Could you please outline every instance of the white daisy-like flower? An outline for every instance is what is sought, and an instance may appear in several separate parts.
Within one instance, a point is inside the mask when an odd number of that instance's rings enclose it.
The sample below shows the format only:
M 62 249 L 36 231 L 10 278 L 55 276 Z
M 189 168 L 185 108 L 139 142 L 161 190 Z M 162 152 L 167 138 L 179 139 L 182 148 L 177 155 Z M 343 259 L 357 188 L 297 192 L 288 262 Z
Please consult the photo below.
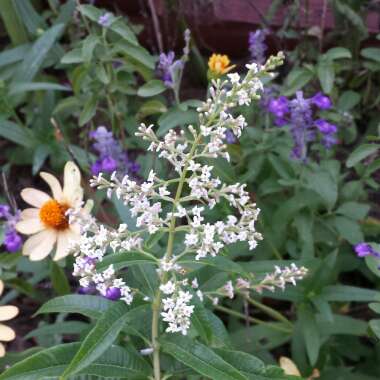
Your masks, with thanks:
M 50 187 L 52 193 L 52 197 L 42 191 L 32 188 L 26 188 L 22 190 L 21 196 L 26 203 L 30 204 L 34 208 L 28 208 L 22 211 L 21 215 L 21 219 L 16 225 L 16 229 L 21 233 L 32 236 L 25 241 L 22 252 L 33 261 L 38 261 L 47 257 L 56 244 L 56 250 L 54 258 L 55 261 L 59 260 L 68 255 L 69 251 L 68 249 L 71 242 L 79 240 L 80 236 L 80 225 L 74 222 L 70 224 L 67 212 L 70 209 L 80 209 L 83 198 L 83 190 L 80 184 L 81 178 L 80 172 L 77 166 L 72 162 L 67 162 L 64 169 L 64 183 L 63 190 L 57 178 L 50 174 L 42 171 L 40 175 Z
M 8 342 L 14 340 L 16 335 L 13 329 L 1 323 L 0 324 L 0 357 L 3 357 L 5 354 L 5 348 L 2 342 Z M 0 306 L 0 322 L 7 321 L 12 319 L 18 315 L 19 310 L 16 306 L 8 305 Z M 4 284 L 0 279 L 0 296 L 2 295 L 4 288 Z

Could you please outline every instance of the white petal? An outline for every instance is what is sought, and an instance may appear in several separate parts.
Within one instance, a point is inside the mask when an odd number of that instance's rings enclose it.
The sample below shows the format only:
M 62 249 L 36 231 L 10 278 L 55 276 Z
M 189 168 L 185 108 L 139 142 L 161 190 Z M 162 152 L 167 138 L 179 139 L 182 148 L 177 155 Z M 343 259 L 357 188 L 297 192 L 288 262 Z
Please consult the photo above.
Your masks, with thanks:
M 45 203 L 50 200 L 52 200 L 50 196 L 44 192 L 31 188 L 26 188 L 21 191 L 21 196 L 25 202 L 35 207 L 39 208 Z
M 57 261 L 67 256 L 68 252 L 68 249 L 70 245 L 71 241 L 75 241 L 79 239 L 80 235 L 75 232 L 71 229 L 69 229 L 58 233 L 56 253 L 54 257 L 54 261 Z M 72 227 L 71 225 L 70 228 Z
M 15 338 L 15 334 L 14 330 L 7 326 L 2 324 L 0 324 L 0 341 L 4 341 L 7 342 L 12 340 Z
M 6 321 L 12 319 L 19 314 L 19 309 L 15 306 L 9 305 L 5 305 L 7 306 L 0 306 L 0 321 Z
M 25 242 L 23 246 L 23 255 L 29 256 L 31 261 L 38 261 L 44 259 L 51 252 L 53 248 L 57 238 L 57 232 L 51 229 L 46 229 L 28 238 Z
M 285 374 L 290 375 L 301 376 L 301 375 L 297 367 L 294 362 L 290 359 L 286 357 L 280 357 L 279 363 L 281 368 L 284 370 Z
M 77 166 L 72 162 L 70 161 L 66 163 L 64 170 L 64 184 L 63 193 L 65 198 L 69 205 L 69 206 L 74 207 L 78 205 L 82 202 L 83 196 L 83 190 L 80 184 L 81 180 L 81 175 L 79 170 Z
M 39 218 L 39 214 L 40 210 L 37 208 L 27 208 L 22 211 L 20 216 L 21 218 L 21 220 L 30 219 L 35 219 Z
M 49 173 L 45 172 L 41 172 L 40 175 L 50 187 L 53 195 L 53 198 L 59 201 L 62 201 L 63 197 L 63 193 L 62 188 L 57 178 Z
M 4 284 L 2 280 L 0 280 L 0 296 L 3 292 L 4 288 Z
M 5 354 L 5 348 L 3 344 L 1 342 L 0 345 L 0 357 L 3 357 Z
M 21 220 L 21 221 L 17 223 L 15 227 L 17 231 L 23 234 L 29 235 L 34 234 L 41 231 L 46 228 L 43 224 L 39 218 L 37 219 L 29 219 Z

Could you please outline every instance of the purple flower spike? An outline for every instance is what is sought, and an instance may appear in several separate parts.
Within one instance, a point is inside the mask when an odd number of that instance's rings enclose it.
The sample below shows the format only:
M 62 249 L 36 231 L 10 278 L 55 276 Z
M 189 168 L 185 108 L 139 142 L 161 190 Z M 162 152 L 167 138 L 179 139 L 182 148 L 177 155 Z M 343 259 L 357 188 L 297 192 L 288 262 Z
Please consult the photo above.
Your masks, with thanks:
M 5 233 L 4 244 L 8 252 L 16 252 L 21 249 L 22 243 L 22 239 L 20 235 L 14 230 L 10 230 Z
M 8 205 L 4 204 L 0 204 L 0 218 L 4 218 L 7 219 L 9 217 L 10 213 L 10 207 Z
M 183 62 L 180 60 L 175 60 L 175 54 L 173 51 L 169 51 L 167 54 L 163 53 L 160 54 L 157 68 L 158 74 L 164 82 L 166 87 L 171 88 L 174 86 L 174 76 L 177 71 L 183 68 Z
M 356 244 L 354 247 L 354 249 L 356 253 L 358 256 L 359 257 L 374 256 L 372 257 L 380 258 L 380 252 L 378 252 L 371 247 L 368 243 L 362 242 L 363 243 Z
M 323 110 L 325 110 L 331 108 L 332 104 L 330 99 L 328 96 L 324 95 L 320 92 L 319 92 L 311 98 L 312 103 L 319 108 Z
M 118 300 L 121 296 L 121 292 L 119 288 L 115 287 L 111 287 L 107 289 L 106 294 L 106 298 L 112 300 Z
M 129 158 L 127 153 L 119 142 L 113 137 L 113 133 L 109 131 L 103 126 L 99 126 L 95 131 L 90 132 L 89 136 L 96 141 L 93 145 L 93 147 L 98 154 L 98 158 L 95 163 L 91 167 L 91 171 L 93 175 L 97 176 L 100 172 L 111 173 L 115 171 L 122 175 L 129 174 L 136 174 L 139 168 L 138 166 L 133 166 L 134 171 L 130 169 L 135 162 Z
M 250 32 L 249 35 L 248 42 L 249 46 L 248 48 L 250 52 L 252 61 L 259 64 L 263 64 L 264 63 L 266 58 L 265 53 L 267 49 L 267 46 L 265 42 L 265 39 L 269 32 L 267 29 L 258 29 L 254 32 Z

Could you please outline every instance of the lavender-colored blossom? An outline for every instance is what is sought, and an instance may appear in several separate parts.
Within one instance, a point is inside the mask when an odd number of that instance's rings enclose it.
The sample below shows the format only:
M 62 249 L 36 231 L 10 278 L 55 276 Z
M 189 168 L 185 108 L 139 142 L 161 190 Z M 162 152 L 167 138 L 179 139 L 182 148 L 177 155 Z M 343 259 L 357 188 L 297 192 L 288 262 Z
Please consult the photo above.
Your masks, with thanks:
M 108 12 L 100 16 L 98 20 L 98 24 L 104 27 L 109 27 L 111 23 L 112 15 L 113 17 L 112 13 Z
M 320 92 L 319 92 L 311 98 L 312 103 L 319 108 L 323 110 L 325 110 L 331 108 L 332 104 L 330 98 Z
M 8 205 L 4 204 L 0 204 L 0 218 L 4 218 L 8 219 L 8 217 L 10 214 L 10 207 Z
M 121 292 L 119 288 L 115 287 L 111 287 L 107 289 L 105 297 L 111 300 L 116 300 L 120 299 L 121 295 Z
M 330 149 L 333 145 L 337 144 L 337 140 L 335 136 L 337 132 L 337 127 L 333 124 L 330 123 L 323 119 L 319 119 L 315 121 L 315 124 L 318 129 L 322 135 L 322 144 L 328 149 Z
M 264 63 L 266 58 L 265 53 L 267 49 L 267 46 L 265 42 L 265 39 L 269 32 L 267 29 L 258 29 L 254 32 L 250 32 L 248 40 L 249 46 L 248 50 L 249 49 L 251 56 L 251 60 L 256 63 L 260 64 Z
M 21 248 L 22 244 L 22 239 L 20 235 L 13 229 L 10 229 L 6 231 L 4 239 L 4 244 L 7 251 L 12 253 L 17 251 Z
M 101 172 L 110 173 L 117 171 L 124 175 L 125 174 L 136 174 L 139 169 L 139 165 L 133 160 L 129 159 L 128 154 L 117 140 L 113 136 L 112 132 L 108 131 L 104 126 L 100 126 L 94 131 L 90 132 L 90 137 L 95 140 L 93 147 L 99 156 L 95 163 L 91 167 L 92 174 L 97 175 Z
M 330 99 L 326 96 L 319 92 L 311 98 L 305 98 L 302 91 L 298 91 L 295 98 L 290 100 L 283 96 L 276 98 L 273 97 L 266 102 L 266 109 L 275 116 L 274 124 L 278 126 L 283 126 L 289 124 L 294 143 L 291 156 L 295 160 L 306 161 L 308 144 L 316 139 L 318 131 L 321 137 L 321 143 L 327 149 L 329 149 L 338 142 L 336 136 L 337 130 L 336 126 L 323 119 L 314 120 L 314 111 L 317 109 L 329 109 L 332 105 Z
M 295 159 L 303 161 L 306 161 L 307 155 L 307 143 L 315 139 L 315 131 L 312 129 L 313 123 L 311 103 L 309 99 L 305 99 L 302 91 L 297 91 L 296 98 L 290 101 L 290 119 L 291 125 L 290 129 L 294 143 L 291 156 Z
M 159 57 L 159 61 L 157 67 L 157 73 L 158 77 L 162 79 L 166 87 L 170 88 L 176 91 L 178 91 L 184 67 L 190 53 L 190 45 L 191 33 L 189 29 L 186 29 L 184 33 L 184 39 L 185 45 L 183 49 L 183 54 L 180 59 L 175 59 L 175 55 L 174 51 L 170 51 L 167 53 L 161 53 Z
M 354 247 L 354 249 L 359 258 L 360 257 L 372 256 L 376 258 L 380 258 L 380 252 L 379 252 L 372 248 L 368 243 L 362 242 L 363 243 L 356 244 Z
M 96 288 L 93 286 L 88 286 L 86 287 L 80 286 L 77 292 L 80 294 L 84 295 L 95 294 L 96 292 Z
M 9 206 L 4 204 L 0 205 L 0 218 L 5 220 L 5 231 L 3 243 L 7 251 L 12 253 L 17 251 L 21 248 L 22 244 L 22 239 L 20 235 L 16 232 L 15 225 L 19 221 L 20 217 L 20 211 L 18 210 L 13 214 Z
M 267 107 L 268 111 L 275 115 L 275 124 L 278 126 L 282 126 L 286 124 L 286 122 L 285 117 L 288 112 L 289 114 L 289 103 L 288 99 L 284 96 L 280 96 L 279 98 L 275 99 L 275 98 L 270 100 Z
M 237 139 L 233 132 L 231 130 L 227 130 L 225 133 L 225 138 L 227 143 L 229 144 L 233 144 L 237 142 Z
M 175 54 L 173 51 L 169 51 L 167 54 L 163 53 L 160 54 L 158 66 L 157 65 L 158 74 L 164 82 L 165 86 L 170 87 L 168 88 L 173 88 L 175 80 L 175 75 L 177 70 L 183 69 L 183 62 L 180 60 L 175 60 Z

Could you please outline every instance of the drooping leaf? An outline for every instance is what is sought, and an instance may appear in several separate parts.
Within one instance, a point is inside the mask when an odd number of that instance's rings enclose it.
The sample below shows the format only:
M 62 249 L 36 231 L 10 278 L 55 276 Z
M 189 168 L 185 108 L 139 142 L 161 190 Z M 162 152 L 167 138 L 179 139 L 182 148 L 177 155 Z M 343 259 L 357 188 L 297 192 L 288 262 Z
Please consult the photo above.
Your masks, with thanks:
M 88 295 L 67 295 L 51 299 L 39 308 L 36 314 L 53 313 L 76 313 L 84 315 L 91 318 L 99 318 L 113 303 L 113 302 L 104 298 L 104 297 Z
M 119 301 L 113 303 L 103 314 L 99 319 L 94 327 L 86 337 L 68 366 L 65 370 L 62 376 L 62 380 L 68 379 L 70 375 L 77 373 L 87 367 L 104 354 L 112 345 L 123 328 L 128 318 L 128 307 L 123 301 Z
M 248 378 L 239 371 L 224 360 L 212 350 L 204 345 L 188 337 L 176 335 L 177 336 L 168 336 L 160 340 L 162 348 L 162 350 L 198 373 L 211 379 L 218 380 L 248 380 Z
M 57 24 L 44 32 L 42 36 L 33 44 L 29 51 L 25 56 L 22 63 L 18 69 L 13 79 L 13 83 L 31 82 L 39 70 L 47 55 L 62 32 L 64 28 L 64 24 Z
M 39 352 L 17 363 L 0 375 L 0 380 L 32 380 L 53 379 L 57 380 L 61 375 L 80 347 L 80 343 L 70 343 L 56 346 Z M 149 367 L 141 357 L 132 350 L 116 346 L 111 346 L 102 356 L 86 368 L 78 373 L 78 377 L 70 378 L 80 380 L 79 374 L 87 374 L 93 376 L 98 379 L 106 378 L 108 379 L 143 380 L 147 378 L 150 372 Z
M 138 96 L 145 97 L 151 97 L 159 94 L 165 91 L 166 87 L 162 81 L 157 79 L 153 79 L 151 80 L 140 87 L 137 92 Z
M 20 126 L 10 121 L 0 118 L 0 136 L 11 141 L 15 143 L 23 146 L 27 148 L 31 148 L 35 144 L 35 140 L 32 134 L 29 129 Z
M 37 328 L 29 332 L 23 339 L 28 339 L 32 337 L 37 337 L 45 335 L 55 335 L 53 334 L 63 335 L 68 334 L 66 335 L 78 334 L 80 333 L 90 325 L 84 322 L 76 321 L 66 321 L 62 322 L 56 322 L 53 324 L 47 324 Z
M 358 163 L 366 158 L 372 154 L 376 153 L 379 149 L 379 145 L 375 144 L 364 144 L 362 145 L 361 145 L 352 152 L 348 158 L 346 164 L 347 167 L 350 168 L 354 166 Z

